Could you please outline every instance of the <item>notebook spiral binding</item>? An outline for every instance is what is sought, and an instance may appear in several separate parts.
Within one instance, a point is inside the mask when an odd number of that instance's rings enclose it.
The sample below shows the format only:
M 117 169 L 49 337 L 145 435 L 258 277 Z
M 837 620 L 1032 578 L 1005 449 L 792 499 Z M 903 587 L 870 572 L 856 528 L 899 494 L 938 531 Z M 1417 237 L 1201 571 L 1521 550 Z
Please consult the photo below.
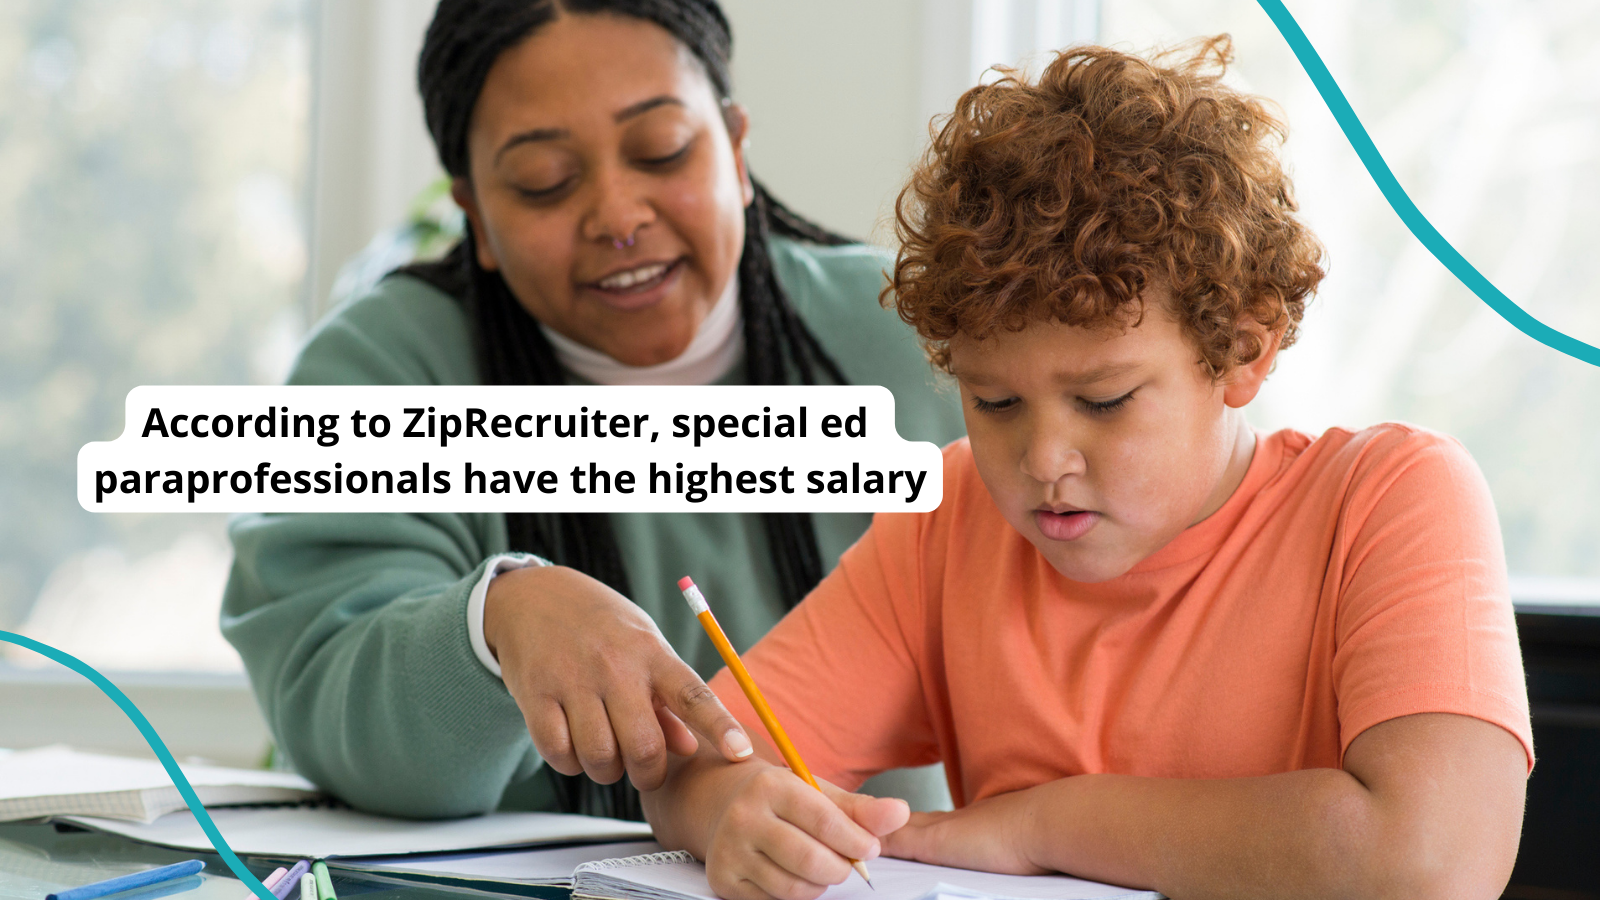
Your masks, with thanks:
M 686 851 L 679 850 L 588 862 L 578 866 L 575 872 L 599 871 L 608 869 L 693 862 L 694 858 Z

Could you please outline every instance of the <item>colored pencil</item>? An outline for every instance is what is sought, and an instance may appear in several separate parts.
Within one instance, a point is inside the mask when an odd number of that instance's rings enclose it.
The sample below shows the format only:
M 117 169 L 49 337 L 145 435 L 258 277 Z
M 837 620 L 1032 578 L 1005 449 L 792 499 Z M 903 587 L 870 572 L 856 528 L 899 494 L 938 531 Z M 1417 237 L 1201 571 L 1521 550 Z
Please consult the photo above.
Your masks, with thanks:
M 285 868 L 280 866 L 262 880 L 263 886 L 270 892 L 278 882 L 289 871 Z M 247 895 L 246 900 L 255 900 L 256 896 L 253 891 Z
M 318 900 L 337 900 L 337 896 L 332 886 L 330 875 L 324 862 L 319 860 L 312 865 L 312 872 L 316 879 L 318 894 Z
M 280 900 L 286 900 L 292 891 L 298 891 L 301 877 L 309 871 L 310 861 L 302 859 L 294 865 L 284 877 L 274 885 L 270 889 L 274 896 Z
M 791 770 L 818 791 L 822 789 L 802 759 L 712 613 L 703 595 L 689 576 L 679 579 L 678 585 L 689 605 L 761 720 Z M 864 862 L 856 859 L 848 859 L 852 866 L 871 887 L 871 879 Z
M 182 878 L 200 872 L 204 867 L 204 861 L 191 860 L 184 862 L 113 878 L 53 893 L 47 895 L 45 900 L 90 900 L 137 887 L 142 887 Z

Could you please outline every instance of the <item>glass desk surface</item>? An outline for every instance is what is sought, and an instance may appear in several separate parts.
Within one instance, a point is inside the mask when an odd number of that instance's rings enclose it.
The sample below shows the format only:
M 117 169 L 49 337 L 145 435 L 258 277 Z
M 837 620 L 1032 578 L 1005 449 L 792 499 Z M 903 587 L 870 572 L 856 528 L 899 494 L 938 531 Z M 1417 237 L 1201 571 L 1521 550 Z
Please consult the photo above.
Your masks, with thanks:
M 207 867 L 197 876 L 109 895 L 106 900 L 153 900 L 170 897 L 180 900 L 243 900 L 254 896 L 233 874 L 215 853 L 199 854 L 151 846 L 105 835 L 47 824 L 12 824 L 0 824 L 0 900 L 41 900 L 51 892 L 190 859 L 203 859 Z M 373 877 L 333 871 L 333 887 L 340 898 L 359 896 L 367 900 L 440 900 L 468 895 L 534 897 L 543 900 L 567 900 L 571 892 L 563 888 L 509 885 L 495 886 L 497 892 L 483 890 L 482 882 L 472 887 Z M 244 862 L 258 878 L 267 876 L 283 860 L 245 857 Z M 298 900 L 297 888 L 288 900 Z

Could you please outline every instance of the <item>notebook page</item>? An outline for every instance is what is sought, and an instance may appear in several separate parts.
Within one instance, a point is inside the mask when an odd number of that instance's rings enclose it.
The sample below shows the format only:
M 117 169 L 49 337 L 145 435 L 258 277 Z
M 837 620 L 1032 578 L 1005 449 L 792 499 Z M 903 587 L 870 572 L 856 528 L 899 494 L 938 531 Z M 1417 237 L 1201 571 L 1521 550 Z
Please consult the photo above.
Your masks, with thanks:
M 899 859 L 879 858 L 868 863 L 874 881 L 871 888 L 855 875 L 842 884 L 829 887 L 820 900 L 919 900 L 945 886 L 947 894 L 1023 900 L 1141 900 L 1161 897 L 1156 893 L 1086 881 L 1061 875 L 1039 876 L 1005 875 L 929 865 Z M 575 896 L 660 900 L 714 900 L 703 865 L 685 854 L 658 854 L 653 864 L 638 864 L 644 857 L 580 866 L 574 881 Z

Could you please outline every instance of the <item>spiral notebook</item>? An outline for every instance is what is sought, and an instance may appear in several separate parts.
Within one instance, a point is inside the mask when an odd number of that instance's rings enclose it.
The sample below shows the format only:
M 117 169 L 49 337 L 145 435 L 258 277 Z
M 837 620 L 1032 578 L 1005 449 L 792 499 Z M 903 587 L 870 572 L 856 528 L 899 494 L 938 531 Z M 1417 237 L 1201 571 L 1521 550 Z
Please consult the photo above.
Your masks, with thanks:
M 820 900 L 1141 900 L 1162 898 L 1159 893 L 1135 890 L 1063 876 L 1016 876 L 944 867 L 882 857 L 868 863 L 874 880 L 871 888 L 855 875 L 842 884 L 829 887 Z M 572 887 L 574 900 L 717 900 L 708 882 L 704 865 L 682 850 L 585 863 L 575 869 Z

